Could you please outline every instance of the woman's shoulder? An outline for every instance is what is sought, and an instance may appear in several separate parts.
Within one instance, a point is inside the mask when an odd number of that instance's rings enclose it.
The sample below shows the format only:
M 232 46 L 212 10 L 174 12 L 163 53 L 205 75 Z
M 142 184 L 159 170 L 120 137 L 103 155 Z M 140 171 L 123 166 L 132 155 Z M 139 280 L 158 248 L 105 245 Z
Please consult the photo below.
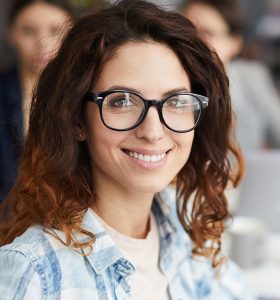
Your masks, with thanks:
M 26 293 L 31 290 L 36 290 L 36 293 L 41 293 L 45 295 L 57 295 L 61 290 L 64 280 L 73 288 L 77 272 L 84 272 L 85 267 L 84 265 L 83 256 L 61 242 L 56 238 L 47 232 L 40 226 L 33 226 L 28 229 L 11 243 L 0 248 L 0 295 L 2 291 L 7 299 L 13 299 L 17 293 Z M 15 286 L 15 290 L 10 289 L 11 285 Z
M 1 247 L 0 250 L 0 262 L 4 255 L 6 258 L 7 256 L 11 257 L 22 256 L 27 261 L 31 263 L 42 260 L 44 256 L 51 252 L 54 252 L 56 247 L 58 247 L 58 243 L 54 239 L 54 238 L 45 232 L 41 226 L 33 226 L 28 229 L 22 234 L 14 239 L 11 243 Z
M 32 287 L 34 283 L 39 282 L 39 288 L 41 284 L 45 290 L 49 290 L 49 285 L 55 286 L 55 283 L 49 275 L 51 270 L 59 274 L 58 270 L 60 268 L 59 263 L 57 263 L 55 251 L 53 251 L 53 247 L 49 241 L 49 239 L 40 226 L 34 226 L 25 231 L 23 234 L 18 237 L 11 243 L 1 247 L 0 250 L 0 292 L 4 297 L 6 299 L 14 299 L 15 295 L 24 298 L 24 294 Z M 10 285 L 15 288 L 11 290 Z
M 241 272 L 237 265 L 225 257 L 225 258 L 220 270 L 212 266 L 212 260 L 209 258 L 192 254 L 193 243 L 189 236 L 186 232 L 178 219 L 176 207 L 176 192 L 174 187 L 171 186 L 160 193 L 159 206 L 161 210 L 157 210 L 160 222 L 160 233 L 164 232 L 162 240 L 167 243 L 162 243 L 164 250 L 168 249 L 168 241 L 171 236 L 175 237 L 172 244 L 172 250 L 169 257 L 170 259 L 166 260 L 166 266 L 168 266 L 168 272 L 179 274 L 177 278 L 192 285 L 194 290 L 194 294 L 199 296 L 199 299 L 243 299 L 249 300 L 253 299 L 248 290 L 245 280 L 243 280 Z M 174 279 L 173 285 L 179 287 L 182 283 Z M 190 197 L 188 212 L 191 211 L 191 207 L 193 196 Z
M 192 274 L 196 289 L 196 292 L 200 299 L 210 300 L 211 299 L 232 299 L 253 300 L 254 298 L 251 294 L 246 281 L 240 269 L 234 262 L 227 258 L 225 259 L 220 268 L 213 268 L 211 260 L 201 257 L 194 257 L 192 260 Z

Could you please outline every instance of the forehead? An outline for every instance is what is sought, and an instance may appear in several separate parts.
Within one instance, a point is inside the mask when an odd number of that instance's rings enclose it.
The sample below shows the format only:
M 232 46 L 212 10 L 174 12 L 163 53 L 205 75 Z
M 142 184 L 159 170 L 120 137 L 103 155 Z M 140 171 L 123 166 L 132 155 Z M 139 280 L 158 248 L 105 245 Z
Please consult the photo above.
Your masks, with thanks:
M 108 89 L 114 86 L 127 86 L 140 91 L 144 94 L 149 92 L 149 96 L 162 93 L 163 94 L 168 90 L 184 87 L 186 90 L 190 90 L 190 82 L 189 77 L 178 58 L 172 49 L 165 45 L 150 41 L 145 42 L 129 42 L 120 47 L 113 56 L 103 67 L 100 75 L 94 88 L 94 90 L 99 91 Z

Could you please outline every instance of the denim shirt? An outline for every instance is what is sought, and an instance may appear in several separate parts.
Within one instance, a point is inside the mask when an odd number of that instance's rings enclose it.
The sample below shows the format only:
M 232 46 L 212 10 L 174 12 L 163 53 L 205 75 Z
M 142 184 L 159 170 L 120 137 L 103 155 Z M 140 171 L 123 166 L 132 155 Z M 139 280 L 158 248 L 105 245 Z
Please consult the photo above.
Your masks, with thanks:
M 86 256 L 64 245 L 51 235 L 45 232 L 41 226 L 33 226 L 11 243 L 0 248 L 0 300 L 22 299 L 29 300 L 38 299 L 55 300 L 59 299 L 76 300 L 127 300 L 131 299 L 131 292 L 128 279 L 135 272 L 135 268 L 122 254 L 91 211 L 89 209 L 84 216 L 83 227 L 96 234 L 96 239 L 92 253 Z M 153 205 L 153 212 L 157 221 L 160 237 L 160 255 L 159 262 L 161 270 L 168 280 L 168 292 L 171 300 L 179 300 L 199 299 L 208 300 L 249 300 L 253 299 L 245 285 L 238 267 L 232 262 L 225 263 L 221 276 L 217 277 L 215 271 L 211 266 L 211 261 L 207 259 L 191 257 L 191 241 L 180 224 L 176 215 L 175 204 L 166 190 L 161 196 L 155 198 Z M 64 236 L 61 232 L 57 232 L 64 241 Z M 83 239 L 77 235 L 77 239 Z

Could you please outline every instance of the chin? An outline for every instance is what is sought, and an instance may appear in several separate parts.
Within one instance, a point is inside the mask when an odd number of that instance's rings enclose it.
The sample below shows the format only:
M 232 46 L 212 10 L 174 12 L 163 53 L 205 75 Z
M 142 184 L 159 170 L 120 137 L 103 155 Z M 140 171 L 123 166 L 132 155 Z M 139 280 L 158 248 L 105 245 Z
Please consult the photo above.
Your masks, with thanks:
M 166 188 L 172 180 L 171 178 L 170 181 L 168 181 L 160 183 L 159 182 L 151 183 L 151 181 L 147 182 L 142 182 L 138 184 L 138 185 L 134 187 L 134 191 L 137 191 L 141 193 L 154 194 L 159 192 Z

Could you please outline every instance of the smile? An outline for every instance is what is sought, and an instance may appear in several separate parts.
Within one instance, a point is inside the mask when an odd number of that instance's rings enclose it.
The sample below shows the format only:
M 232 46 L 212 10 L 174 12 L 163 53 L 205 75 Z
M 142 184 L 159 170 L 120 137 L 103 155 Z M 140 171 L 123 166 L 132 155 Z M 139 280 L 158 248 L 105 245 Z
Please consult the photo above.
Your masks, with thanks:
M 156 162 L 160 161 L 164 159 L 166 155 L 166 153 L 164 153 L 157 155 L 148 155 L 135 152 L 129 151 L 125 152 L 131 157 L 135 158 L 135 159 L 147 162 Z

